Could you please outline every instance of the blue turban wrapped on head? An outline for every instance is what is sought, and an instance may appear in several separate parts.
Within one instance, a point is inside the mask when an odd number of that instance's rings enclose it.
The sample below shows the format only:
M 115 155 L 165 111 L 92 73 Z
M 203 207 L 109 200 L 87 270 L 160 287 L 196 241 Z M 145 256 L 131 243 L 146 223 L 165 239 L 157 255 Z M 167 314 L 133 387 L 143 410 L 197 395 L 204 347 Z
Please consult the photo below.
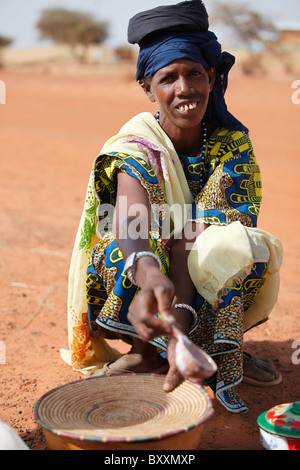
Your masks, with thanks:
M 166 66 L 175 60 L 184 59 L 200 63 L 207 68 L 214 67 L 216 71 L 216 80 L 210 96 L 208 105 L 204 119 L 212 124 L 219 126 L 224 126 L 232 130 L 238 130 L 248 133 L 248 129 L 228 111 L 224 97 L 228 83 L 228 74 L 235 62 L 235 57 L 227 52 L 222 52 L 221 46 L 214 33 L 208 30 L 209 25 L 207 12 L 201 0 L 183 1 L 175 5 L 163 6 L 142 12 L 136 15 L 130 20 L 128 28 L 128 41 L 133 44 L 138 43 L 140 50 L 137 64 L 136 81 L 152 76 L 160 69 Z

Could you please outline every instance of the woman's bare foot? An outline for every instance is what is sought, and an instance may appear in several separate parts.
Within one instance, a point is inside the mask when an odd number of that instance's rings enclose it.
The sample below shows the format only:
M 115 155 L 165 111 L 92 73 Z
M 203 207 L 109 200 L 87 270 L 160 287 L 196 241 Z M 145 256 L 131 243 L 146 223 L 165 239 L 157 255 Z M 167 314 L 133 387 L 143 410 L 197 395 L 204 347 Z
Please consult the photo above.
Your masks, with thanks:
M 88 375 L 95 377 L 95 376 L 108 375 L 112 373 L 165 373 L 168 369 L 168 361 L 160 356 L 160 355 L 157 351 L 156 347 L 139 339 L 134 338 L 131 350 L 114 362 L 107 364 L 103 369 L 92 372 Z

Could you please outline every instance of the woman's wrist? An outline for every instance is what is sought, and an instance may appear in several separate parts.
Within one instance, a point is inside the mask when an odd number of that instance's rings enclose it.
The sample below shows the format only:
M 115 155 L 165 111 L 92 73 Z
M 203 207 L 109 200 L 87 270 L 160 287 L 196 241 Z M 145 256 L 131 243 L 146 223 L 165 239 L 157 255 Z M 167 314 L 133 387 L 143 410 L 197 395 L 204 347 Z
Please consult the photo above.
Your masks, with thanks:
M 196 327 L 198 322 L 198 318 L 196 310 L 190 305 L 185 303 L 176 303 L 174 306 L 174 310 L 179 309 L 187 311 L 190 315 L 190 322 L 189 329 L 189 333 L 193 331 Z
M 184 333 L 187 334 L 191 332 L 196 327 L 198 319 L 196 312 L 192 306 L 192 302 L 188 303 L 180 302 L 182 303 L 176 301 L 173 305 L 172 310 L 172 314 L 177 322 L 181 327 Z
M 144 255 L 146 256 L 139 257 L 137 260 L 135 269 L 135 273 L 134 275 L 137 285 L 142 286 L 144 285 L 148 277 L 153 276 L 151 275 L 157 276 L 158 272 L 161 273 L 161 265 L 154 257 Z
M 162 268 L 161 262 L 157 255 L 150 251 L 144 251 L 132 252 L 127 258 L 125 262 L 124 271 L 128 277 L 131 282 L 135 285 L 142 285 L 137 281 L 137 277 L 142 277 L 142 281 L 145 276 L 145 270 L 155 266 L 160 272 Z M 143 260 L 146 259 L 146 262 Z

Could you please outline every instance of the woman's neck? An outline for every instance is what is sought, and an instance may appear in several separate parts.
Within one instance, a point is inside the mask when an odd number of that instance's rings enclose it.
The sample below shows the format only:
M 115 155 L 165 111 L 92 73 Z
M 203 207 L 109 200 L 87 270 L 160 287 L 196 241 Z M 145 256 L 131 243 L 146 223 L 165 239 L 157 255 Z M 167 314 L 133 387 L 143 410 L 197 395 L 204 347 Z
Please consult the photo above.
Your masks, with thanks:
M 200 152 L 202 148 L 203 144 L 203 128 L 202 123 L 200 126 L 193 128 L 183 128 L 175 127 L 171 129 L 161 123 L 161 126 L 164 130 L 172 142 L 177 153 L 182 155 L 197 156 Z

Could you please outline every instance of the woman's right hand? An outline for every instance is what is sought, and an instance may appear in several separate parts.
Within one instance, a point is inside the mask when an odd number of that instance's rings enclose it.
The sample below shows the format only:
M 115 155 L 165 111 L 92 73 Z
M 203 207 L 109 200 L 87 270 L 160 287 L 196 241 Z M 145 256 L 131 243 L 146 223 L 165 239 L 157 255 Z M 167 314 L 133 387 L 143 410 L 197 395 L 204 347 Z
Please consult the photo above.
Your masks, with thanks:
M 149 341 L 162 335 L 168 335 L 171 333 L 170 326 L 154 316 L 159 312 L 162 315 L 166 316 L 170 315 L 172 303 L 174 296 L 174 287 L 172 282 L 155 266 L 149 261 L 152 259 L 144 257 L 139 260 L 139 268 L 136 274 L 137 281 L 139 281 L 139 275 L 144 278 L 142 282 L 137 284 L 142 286 L 140 290 L 131 303 L 128 314 L 128 318 L 140 336 L 145 341 Z

